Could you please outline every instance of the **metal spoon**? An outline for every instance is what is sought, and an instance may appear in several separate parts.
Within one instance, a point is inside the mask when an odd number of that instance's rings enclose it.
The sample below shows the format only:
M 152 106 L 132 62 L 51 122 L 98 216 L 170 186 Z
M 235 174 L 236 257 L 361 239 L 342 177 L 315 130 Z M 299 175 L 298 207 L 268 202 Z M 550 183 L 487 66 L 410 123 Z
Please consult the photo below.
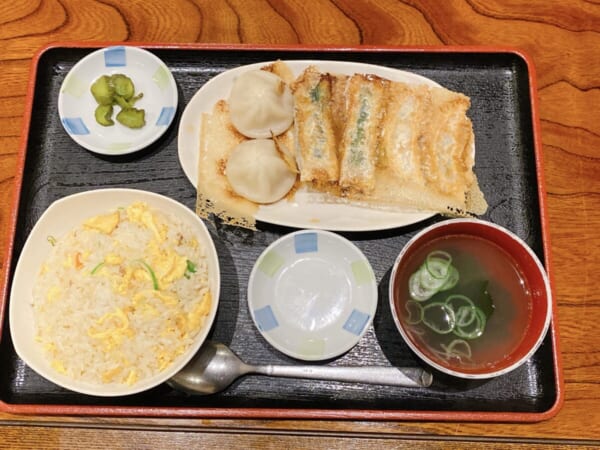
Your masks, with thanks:
M 300 365 L 296 366 L 274 365 L 255 366 L 244 363 L 224 344 L 206 341 L 192 360 L 179 372 L 172 377 L 168 382 L 171 387 L 192 394 L 213 394 L 223 390 L 239 377 L 252 373 L 275 377 L 282 377 L 326 380 L 410 387 L 426 387 L 432 384 L 432 374 L 420 368 L 371 367 L 362 366 L 354 367 Z

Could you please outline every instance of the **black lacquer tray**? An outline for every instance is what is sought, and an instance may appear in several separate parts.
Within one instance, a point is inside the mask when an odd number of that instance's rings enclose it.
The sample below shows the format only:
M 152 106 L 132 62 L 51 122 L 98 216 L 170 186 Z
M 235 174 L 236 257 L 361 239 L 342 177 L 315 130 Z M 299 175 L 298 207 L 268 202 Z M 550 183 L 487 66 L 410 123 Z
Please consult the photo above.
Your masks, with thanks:
M 148 149 L 123 157 L 101 157 L 78 146 L 64 131 L 58 115 L 57 100 L 62 81 L 73 65 L 99 45 L 71 43 L 42 49 L 33 62 L 19 168 L 15 212 L 7 247 L 0 357 L 0 409 L 20 413 L 224 417 L 335 418 L 413 420 L 538 421 L 554 416 L 562 404 L 562 380 L 557 335 L 554 321 L 541 347 L 526 364 L 506 375 L 487 381 L 462 381 L 434 372 L 435 381 L 431 387 L 419 389 L 250 376 L 239 380 L 224 392 L 206 397 L 184 395 L 164 385 L 143 393 L 127 397 L 108 398 L 92 397 L 64 390 L 38 376 L 19 359 L 12 346 L 8 323 L 8 295 L 14 267 L 31 228 L 45 209 L 55 200 L 67 195 L 99 187 L 127 187 L 152 191 L 171 197 L 194 209 L 196 191 L 182 172 L 177 155 L 177 130 L 182 111 L 197 90 L 213 76 L 240 65 L 277 59 L 330 59 L 377 64 L 414 72 L 471 97 L 470 115 L 476 137 L 476 174 L 490 207 L 482 218 L 507 227 L 527 242 L 550 271 L 548 256 L 548 239 L 533 67 L 528 57 L 515 50 L 491 48 L 376 48 L 236 47 L 143 45 L 164 61 L 176 78 L 180 99 L 176 119 L 165 135 Z M 222 284 L 219 310 L 210 338 L 229 344 L 242 358 L 252 363 L 297 364 L 271 347 L 254 327 L 246 302 L 246 288 L 252 265 L 267 245 L 293 229 L 259 223 L 257 232 L 210 223 L 209 227 L 220 258 Z M 420 365 L 395 328 L 388 306 L 388 286 L 391 268 L 398 251 L 422 227 L 443 218 L 435 217 L 415 225 L 380 232 L 342 233 L 362 250 L 373 266 L 379 285 L 379 307 L 372 326 L 354 349 L 329 364 L 340 365 Z

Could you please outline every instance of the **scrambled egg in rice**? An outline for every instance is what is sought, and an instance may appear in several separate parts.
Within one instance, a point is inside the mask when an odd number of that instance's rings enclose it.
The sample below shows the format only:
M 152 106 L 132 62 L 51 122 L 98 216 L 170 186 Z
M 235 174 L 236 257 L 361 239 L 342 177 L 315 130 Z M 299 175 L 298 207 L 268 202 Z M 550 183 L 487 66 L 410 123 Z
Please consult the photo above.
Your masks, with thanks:
M 53 368 L 62 374 L 93 383 L 114 383 L 132 385 L 169 367 L 193 342 L 211 309 L 211 295 L 208 285 L 208 270 L 203 249 L 190 230 L 175 218 L 154 210 L 141 201 L 123 208 L 90 218 L 62 239 L 55 242 L 50 256 L 41 269 L 34 287 L 34 310 L 38 342 L 42 345 Z

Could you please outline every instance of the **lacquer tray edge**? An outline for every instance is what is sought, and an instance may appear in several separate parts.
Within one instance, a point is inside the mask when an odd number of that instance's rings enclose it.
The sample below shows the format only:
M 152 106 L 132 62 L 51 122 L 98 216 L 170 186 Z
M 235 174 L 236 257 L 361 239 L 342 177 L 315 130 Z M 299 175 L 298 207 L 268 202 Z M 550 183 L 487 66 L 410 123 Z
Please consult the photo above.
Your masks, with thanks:
M 540 420 L 544 420 L 554 417 L 564 405 L 564 381 L 562 367 L 562 358 L 560 350 L 560 340 L 557 320 L 558 312 L 551 249 L 549 223 L 547 205 L 545 176 L 543 158 L 543 148 L 541 138 L 541 129 L 539 113 L 537 79 L 535 66 L 532 57 L 523 51 L 517 52 L 528 66 L 530 95 L 532 106 L 532 117 L 534 152 L 535 157 L 539 207 L 541 219 L 543 251 L 546 271 L 550 280 L 552 296 L 552 318 L 548 332 L 551 336 L 553 348 L 553 359 L 555 375 L 556 397 L 555 403 L 543 414 Z
M 2 259 L 2 277 L 0 280 L 0 341 L 2 338 L 5 313 L 8 314 L 9 285 L 9 280 L 12 269 L 11 263 L 13 254 L 20 197 L 23 180 L 25 161 L 31 121 L 31 115 L 37 78 L 37 71 L 39 62 L 42 55 L 51 46 L 46 46 L 37 51 L 30 64 L 29 79 L 26 92 L 26 98 L 17 157 L 15 175 L 13 185 L 12 199 L 10 205 L 10 214 L 8 218 L 5 239 L 4 253 Z M 0 410 L 2 410 L 5 403 L 0 399 Z
M 448 421 L 513 422 L 536 422 L 550 419 L 556 415 L 564 403 L 564 383 L 556 319 L 557 303 L 555 296 L 549 237 L 549 231 L 537 95 L 537 84 L 532 57 L 520 49 L 503 46 L 363 46 L 207 44 L 140 42 L 88 42 L 66 41 L 47 44 L 38 50 L 32 59 L 15 174 L 13 196 L 8 224 L 3 264 L 0 311 L 0 336 L 4 322 L 4 314 L 7 314 L 9 278 L 12 268 L 12 261 L 21 189 L 31 122 L 31 117 L 39 63 L 45 53 L 56 48 L 98 48 L 115 45 L 126 45 L 168 50 L 205 50 L 226 51 L 230 50 L 275 51 L 388 52 L 479 53 L 511 53 L 521 58 L 527 66 L 531 103 L 534 151 L 545 266 L 550 278 L 553 294 L 553 314 L 549 331 L 551 333 L 556 400 L 548 410 L 539 412 L 442 411 L 382 410 L 365 409 L 341 410 L 333 409 L 225 408 L 148 407 L 75 405 L 14 404 L 0 400 L 0 411 L 15 414 L 123 416 L 172 417 L 250 418 L 313 419 Z

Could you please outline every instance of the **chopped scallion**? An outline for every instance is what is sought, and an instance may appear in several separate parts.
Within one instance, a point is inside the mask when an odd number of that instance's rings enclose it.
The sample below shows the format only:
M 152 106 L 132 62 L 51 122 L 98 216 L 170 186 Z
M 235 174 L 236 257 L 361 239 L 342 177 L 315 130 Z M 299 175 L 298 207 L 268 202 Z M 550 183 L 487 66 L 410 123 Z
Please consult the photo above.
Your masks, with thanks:
M 433 302 L 423 307 L 423 323 L 434 331 L 439 334 L 446 334 L 451 333 L 455 328 L 456 322 L 455 311 L 442 302 Z
M 142 260 L 138 260 L 150 274 L 152 281 L 154 290 L 159 290 L 159 285 L 158 280 L 153 270 L 147 263 Z
M 464 356 L 470 356 L 470 348 L 464 339 L 476 339 L 484 333 L 487 321 L 494 309 L 494 305 L 487 289 L 488 281 L 477 281 L 475 286 L 478 290 L 463 286 L 468 294 L 473 295 L 474 301 L 468 296 L 461 293 L 450 293 L 444 300 L 439 292 L 452 290 L 457 284 L 461 275 L 452 264 L 452 258 L 450 254 L 444 251 L 433 251 L 428 254 L 425 260 L 418 270 L 411 275 L 408 282 L 408 288 L 410 299 L 405 304 L 407 315 L 405 320 L 408 325 L 415 325 L 422 323 L 437 334 L 447 334 L 452 333 L 461 339 L 455 339 L 446 350 L 447 356 L 451 354 L 456 346 L 466 348 L 462 351 L 458 350 Z
M 93 275 L 106 263 L 103 261 L 99 263 L 91 270 L 90 274 Z
M 197 267 L 195 263 L 187 259 L 186 260 L 186 270 L 184 274 L 185 278 L 190 279 L 192 273 L 196 273 L 197 269 Z

